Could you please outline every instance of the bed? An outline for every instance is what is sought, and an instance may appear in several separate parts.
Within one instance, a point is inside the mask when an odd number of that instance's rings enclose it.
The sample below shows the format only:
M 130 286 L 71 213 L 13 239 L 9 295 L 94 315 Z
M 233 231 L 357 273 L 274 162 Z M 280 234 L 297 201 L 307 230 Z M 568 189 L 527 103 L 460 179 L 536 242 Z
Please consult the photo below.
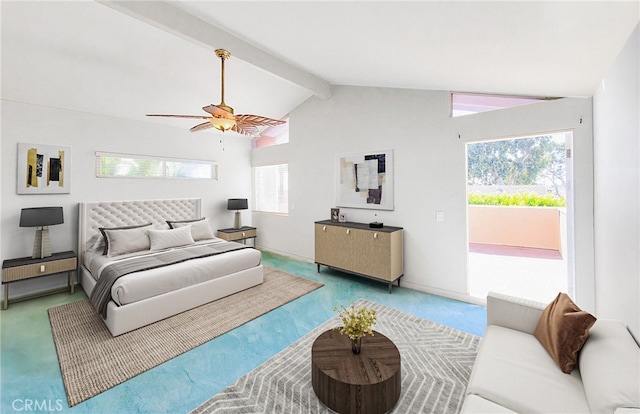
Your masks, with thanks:
M 79 203 L 79 223 L 78 252 L 80 283 L 92 302 L 100 291 L 104 291 L 103 307 L 99 311 L 107 327 L 113 336 L 119 335 L 262 283 L 264 274 L 259 251 L 248 246 L 215 238 L 206 218 L 202 219 L 202 202 L 200 198 Z M 105 288 L 105 283 L 97 281 L 115 267 L 131 266 L 136 261 L 157 261 L 168 256 L 173 256 L 192 255 L 187 259 L 166 260 L 162 265 L 143 267 L 118 276 L 112 286 Z M 145 234 L 151 249 L 134 249 L 135 242 L 122 243 L 123 233 L 130 239 L 132 234 Z M 192 241 L 174 246 L 167 242 L 167 234 L 173 239 L 186 237 L 187 232 Z M 204 229 L 205 223 L 211 236 L 195 235 L 196 229 Z M 108 249 L 103 244 L 110 241 Z M 197 257 L 192 252 L 200 252 Z

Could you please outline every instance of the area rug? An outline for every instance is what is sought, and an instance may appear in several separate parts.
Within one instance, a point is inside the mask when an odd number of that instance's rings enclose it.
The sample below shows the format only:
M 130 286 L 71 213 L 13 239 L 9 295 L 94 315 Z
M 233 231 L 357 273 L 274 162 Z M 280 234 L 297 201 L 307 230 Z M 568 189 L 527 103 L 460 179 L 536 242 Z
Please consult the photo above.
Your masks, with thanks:
M 385 306 L 361 299 L 355 304 L 376 308 L 379 318 L 373 328 L 392 340 L 398 348 L 401 356 L 401 393 L 399 401 L 391 412 L 396 413 L 458 413 L 461 408 L 465 391 L 476 355 L 480 338 Z M 311 332 L 195 409 L 192 413 L 334 413 L 319 401 L 313 390 L 311 382 L 311 348 L 314 341 L 321 333 L 339 324 L 339 319 L 334 317 Z
M 71 407 L 235 328 L 322 286 L 322 284 L 265 266 L 264 283 L 205 305 L 116 337 L 112 336 L 88 300 L 83 300 L 48 309 L 55 344 L 69 405 Z

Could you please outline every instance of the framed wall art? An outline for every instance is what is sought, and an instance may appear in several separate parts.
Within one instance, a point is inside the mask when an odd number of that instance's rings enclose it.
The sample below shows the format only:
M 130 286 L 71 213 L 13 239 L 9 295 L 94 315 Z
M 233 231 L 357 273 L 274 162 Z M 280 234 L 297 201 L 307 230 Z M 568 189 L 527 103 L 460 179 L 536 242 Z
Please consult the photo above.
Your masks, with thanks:
M 339 216 L 339 212 L 340 212 L 339 208 L 331 208 L 331 221 L 334 222 L 338 222 Z
M 23 143 L 18 143 L 17 182 L 17 194 L 57 194 L 70 193 L 70 170 L 71 164 L 70 147 Z
M 335 161 L 336 165 L 336 183 L 335 187 L 336 205 L 340 207 L 345 207 L 369 209 L 394 210 L 393 175 L 393 150 L 383 150 L 346 154 L 338 154 Z

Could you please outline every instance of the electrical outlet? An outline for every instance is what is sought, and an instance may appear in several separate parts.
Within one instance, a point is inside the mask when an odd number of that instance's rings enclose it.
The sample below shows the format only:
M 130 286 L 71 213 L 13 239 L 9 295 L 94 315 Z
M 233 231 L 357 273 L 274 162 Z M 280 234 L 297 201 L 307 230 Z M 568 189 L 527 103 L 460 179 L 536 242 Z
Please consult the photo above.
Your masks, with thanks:
M 441 222 L 445 221 L 444 220 L 444 212 L 442 211 L 436 211 L 435 213 L 435 217 L 436 221 Z

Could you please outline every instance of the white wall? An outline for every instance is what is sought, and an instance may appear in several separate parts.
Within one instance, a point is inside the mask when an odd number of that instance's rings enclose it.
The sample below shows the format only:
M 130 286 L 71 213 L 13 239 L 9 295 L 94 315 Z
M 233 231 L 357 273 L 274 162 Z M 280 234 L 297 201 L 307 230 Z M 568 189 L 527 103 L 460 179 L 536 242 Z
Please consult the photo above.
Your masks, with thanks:
M 594 96 L 594 114 L 595 226 L 596 243 L 595 250 L 596 286 L 597 291 L 596 306 L 598 316 L 604 318 L 619 318 L 625 320 L 636 337 L 640 338 L 640 147 L 640 127 L 639 123 L 640 105 L 640 27 L 636 28 L 614 65 L 605 77 Z
M 234 213 L 226 210 L 226 200 L 230 197 L 249 197 L 251 192 L 250 141 L 247 137 L 226 136 L 223 151 L 218 132 L 189 133 L 188 128 L 167 127 L 144 121 L 129 120 L 2 100 L 2 166 L 0 225 L 2 259 L 31 256 L 35 229 L 18 227 L 20 208 L 55 205 L 64 207 L 65 224 L 50 227 L 52 251 L 76 250 L 77 237 L 78 203 L 83 201 L 128 200 L 199 197 L 203 199 L 203 215 L 211 218 L 214 229 L 232 226 Z M 155 180 L 133 179 L 99 179 L 95 177 L 95 151 L 103 151 L 219 161 L 219 180 Z M 66 146 L 71 146 L 71 193 L 52 195 L 16 195 L 17 159 L 17 146 L 18 142 Z M 11 284 L 10 298 L 45 288 L 63 286 L 66 282 L 64 275 L 37 279 Z M 251 224 L 250 213 L 244 212 L 243 223 Z
M 457 298 L 467 299 L 466 182 L 465 142 L 559 130 L 574 130 L 577 210 L 576 215 L 578 289 L 577 296 L 582 307 L 593 308 L 592 162 L 591 99 L 567 99 L 452 119 L 449 115 L 450 105 L 448 92 L 352 87 L 336 87 L 330 100 L 311 98 L 290 114 L 290 144 L 254 150 L 252 165 L 288 162 L 290 212 L 288 217 L 254 214 L 254 223 L 259 229 L 258 244 L 265 248 L 313 261 L 314 253 L 313 222 L 329 218 L 330 208 L 334 207 L 334 160 L 336 154 L 363 151 L 394 149 L 395 209 L 391 211 L 376 211 L 378 219 L 389 225 L 404 227 L 405 267 L 404 286 Z M 354 209 L 340 209 L 346 211 L 349 221 L 368 222 L 373 220 L 374 210 Z M 435 222 L 435 210 L 444 211 L 445 222 Z

